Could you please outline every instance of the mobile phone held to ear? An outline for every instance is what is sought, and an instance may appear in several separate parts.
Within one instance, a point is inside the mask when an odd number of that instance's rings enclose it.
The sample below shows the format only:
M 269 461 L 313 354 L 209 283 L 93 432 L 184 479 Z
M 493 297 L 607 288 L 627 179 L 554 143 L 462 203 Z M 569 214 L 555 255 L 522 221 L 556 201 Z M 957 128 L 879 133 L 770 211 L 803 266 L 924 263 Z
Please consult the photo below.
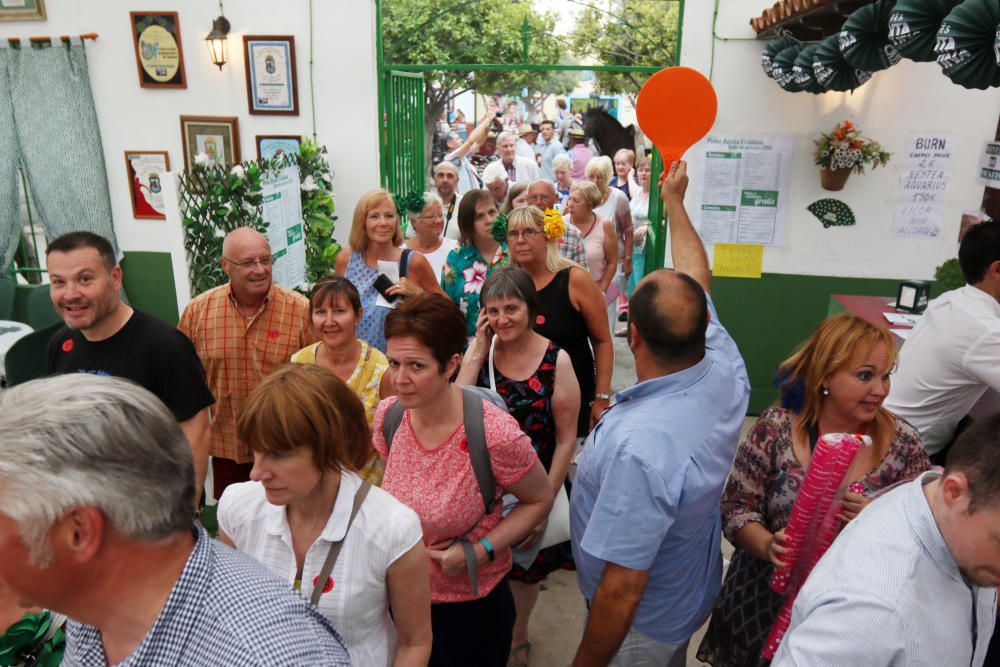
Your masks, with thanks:
M 402 297 L 397 294 L 387 294 L 388 289 L 394 286 L 393 281 L 383 274 L 379 274 L 373 284 L 374 287 L 388 302 L 393 303 Z

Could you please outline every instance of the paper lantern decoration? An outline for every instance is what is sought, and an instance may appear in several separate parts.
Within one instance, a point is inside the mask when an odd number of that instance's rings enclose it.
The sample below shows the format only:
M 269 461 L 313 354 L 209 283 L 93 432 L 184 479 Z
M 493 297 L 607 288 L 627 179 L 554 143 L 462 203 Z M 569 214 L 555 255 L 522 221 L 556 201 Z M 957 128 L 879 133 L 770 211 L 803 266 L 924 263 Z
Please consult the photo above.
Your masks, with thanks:
M 795 61 L 801 51 L 805 47 L 797 42 L 779 52 L 773 59 L 772 76 L 781 88 L 789 92 L 797 92 L 802 89 L 795 81 L 793 69 Z
M 931 62 L 936 60 L 937 55 L 934 49 L 938 30 L 943 20 L 961 0 L 898 0 L 888 20 L 888 36 L 890 41 L 903 57 L 920 62 Z
M 817 45 L 813 44 L 805 47 L 800 51 L 793 64 L 792 70 L 795 83 L 801 90 L 815 94 L 826 92 L 824 88 L 816 79 L 813 64 L 813 58 Z
M 795 39 L 789 36 L 784 36 L 777 39 L 769 41 L 762 52 L 761 59 L 761 64 L 764 71 L 768 77 L 773 77 L 772 69 L 773 65 L 773 58 L 781 51 L 793 45 L 798 43 Z
M 938 55 L 937 60 L 944 74 L 954 82 L 967 88 L 982 89 L 1000 86 L 1000 68 L 995 50 L 997 27 L 1000 22 L 1000 0 L 966 0 L 954 8 L 943 21 L 938 32 L 935 50 Z
M 819 43 L 813 53 L 813 67 L 816 80 L 826 91 L 848 91 L 853 90 L 866 82 L 871 76 L 871 72 L 858 69 L 850 65 L 844 58 L 839 49 L 838 35 L 834 34 L 828 37 Z
M 898 63 L 901 57 L 899 53 L 888 39 L 888 22 L 895 0 L 880 0 L 872 4 L 861 7 L 850 15 L 845 22 L 839 35 L 839 47 L 846 61 L 856 68 L 871 72 L 882 70 Z
M 856 224 L 855 216 L 852 210 L 844 203 L 836 199 L 828 198 L 824 198 L 809 205 L 807 209 L 822 223 L 824 228 L 828 228 L 832 226 L 852 226 Z

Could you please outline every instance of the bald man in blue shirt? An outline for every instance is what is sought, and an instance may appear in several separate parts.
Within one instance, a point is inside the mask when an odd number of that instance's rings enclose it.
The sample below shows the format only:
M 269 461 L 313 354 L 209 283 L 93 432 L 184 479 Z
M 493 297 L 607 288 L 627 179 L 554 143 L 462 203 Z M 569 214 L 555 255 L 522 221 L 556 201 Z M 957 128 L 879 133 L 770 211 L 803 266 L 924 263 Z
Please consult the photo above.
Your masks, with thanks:
M 573 666 L 684 666 L 689 638 L 708 616 L 722 580 L 720 497 L 735 454 L 749 398 L 749 381 L 739 349 L 719 321 L 709 294 L 711 276 L 705 250 L 684 209 L 683 200 L 688 181 L 685 162 L 674 162 L 660 189 L 670 221 L 671 250 L 675 271 L 654 271 L 639 284 L 630 303 L 629 344 L 635 358 L 638 383 L 621 392 L 591 433 L 583 448 L 571 501 L 571 534 L 579 585 L 590 609 L 586 628 Z

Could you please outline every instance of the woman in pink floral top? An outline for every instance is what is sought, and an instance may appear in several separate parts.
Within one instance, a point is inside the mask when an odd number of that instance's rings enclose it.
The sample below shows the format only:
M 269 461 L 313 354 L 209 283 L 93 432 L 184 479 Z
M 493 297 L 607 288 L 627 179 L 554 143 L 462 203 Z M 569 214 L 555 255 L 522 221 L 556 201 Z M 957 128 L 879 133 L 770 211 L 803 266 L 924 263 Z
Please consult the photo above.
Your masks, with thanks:
M 860 449 L 846 477 L 851 487 L 844 492 L 839 519 L 846 524 L 881 490 L 895 483 L 912 479 L 931 466 L 916 429 L 881 406 L 889 389 L 889 374 L 896 364 L 897 349 L 889 331 L 847 314 L 827 318 L 791 358 L 778 367 L 781 404 L 765 410 L 741 443 L 721 501 L 723 528 L 726 538 L 736 547 L 707 631 L 697 653 L 698 659 L 718 667 L 758 667 L 769 663 L 760 654 L 783 600 L 769 585 L 775 567 L 783 567 L 784 531 L 809 465 L 811 454 L 821 433 L 868 433 L 874 445 Z
M 399 401 L 407 409 L 389 447 L 381 431 L 385 413 L 397 398 L 382 400 L 375 418 L 373 445 L 386 462 L 382 488 L 415 511 L 420 518 L 429 558 L 433 644 L 430 666 L 446 667 L 470 664 L 503 667 L 509 654 L 515 611 L 506 576 L 512 565 L 510 546 L 519 542 L 545 517 L 552 504 L 553 490 L 529 440 L 509 413 L 485 401 L 483 405 L 484 428 L 498 497 L 511 492 L 520 502 L 506 517 L 502 517 L 500 503 L 487 515 L 472 467 L 464 424 L 462 389 L 451 381 L 458 369 L 466 340 L 464 317 L 455 304 L 437 294 L 406 299 L 387 316 L 385 327 L 390 376 Z M 473 568 L 466 562 L 461 540 L 471 543 L 475 557 L 476 593 L 471 582 Z

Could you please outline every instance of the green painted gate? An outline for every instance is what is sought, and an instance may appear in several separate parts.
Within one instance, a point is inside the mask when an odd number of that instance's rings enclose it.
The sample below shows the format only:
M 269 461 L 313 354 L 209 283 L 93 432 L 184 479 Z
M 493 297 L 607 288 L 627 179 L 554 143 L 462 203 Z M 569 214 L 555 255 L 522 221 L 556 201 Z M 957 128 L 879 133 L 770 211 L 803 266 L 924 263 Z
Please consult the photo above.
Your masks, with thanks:
M 385 93 L 381 133 L 382 138 L 381 165 L 389 190 L 398 193 L 424 190 L 426 177 L 424 163 L 424 73 L 390 70 L 385 74 L 384 87 Z

